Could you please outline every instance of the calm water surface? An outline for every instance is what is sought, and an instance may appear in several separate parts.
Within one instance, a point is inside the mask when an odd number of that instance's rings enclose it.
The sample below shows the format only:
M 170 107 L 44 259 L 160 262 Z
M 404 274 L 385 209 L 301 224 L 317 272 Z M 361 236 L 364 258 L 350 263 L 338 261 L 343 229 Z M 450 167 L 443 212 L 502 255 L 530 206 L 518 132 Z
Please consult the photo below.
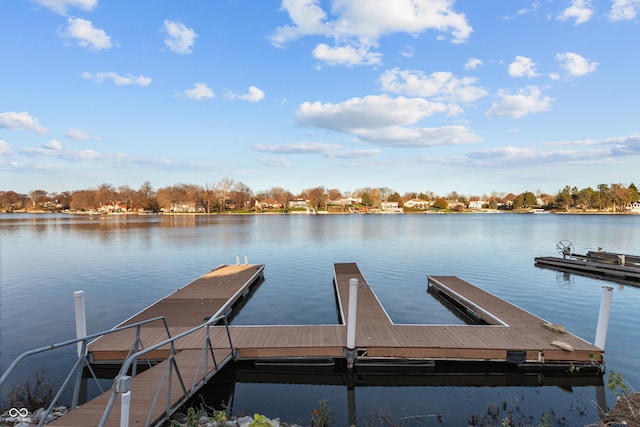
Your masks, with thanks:
M 266 264 L 265 279 L 232 322 L 236 324 L 330 324 L 338 322 L 332 285 L 333 262 L 356 262 L 395 323 L 459 324 L 464 322 L 426 291 L 426 275 L 455 275 L 593 342 L 603 285 L 615 287 L 605 357 L 607 370 L 619 372 L 634 389 L 640 388 L 639 288 L 534 267 L 534 257 L 556 255 L 555 243 L 563 238 L 573 242 L 578 253 L 598 249 L 640 254 L 640 216 L 532 215 L 497 214 L 493 215 L 202 216 L 89 217 L 58 215 L 0 214 L 0 367 L 3 372 L 22 351 L 74 337 L 73 291 L 85 290 L 88 333 L 108 329 L 219 264 L 234 264 L 236 255 L 248 255 L 250 262 Z M 569 420 L 567 425 L 582 425 L 597 420 L 595 386 L 482 387 L 461 385 L 451 386 L 355 387 L 355 402 L 360 419 L 385 410 L 397 418 L 406 417 L 407 425 L 439 425 L 438 413 L 447 425 L 466 425 L 470 413 L 485 414 L 489 404 L 518 408 L 519 417 L 539 421 L 541 414 L 552 410 Z M 354 398 L 344 386 L 268 383 L 228 380 L 220 387 L 230 389 L 225 402 L 238 414 L 260 413 L 306 424 L 319 400 L 330 399 L 338 425 L 347 425 L 347 401 Z M 43 365 L 54 379 L 73 359 L 73 354 L 36 359 L 18 373 L 17 384 L 34 368 Z M 609 392 L 607 402 L 613 402 L 614 396 Z M 9 386 L 0 391 L 5 398 Z

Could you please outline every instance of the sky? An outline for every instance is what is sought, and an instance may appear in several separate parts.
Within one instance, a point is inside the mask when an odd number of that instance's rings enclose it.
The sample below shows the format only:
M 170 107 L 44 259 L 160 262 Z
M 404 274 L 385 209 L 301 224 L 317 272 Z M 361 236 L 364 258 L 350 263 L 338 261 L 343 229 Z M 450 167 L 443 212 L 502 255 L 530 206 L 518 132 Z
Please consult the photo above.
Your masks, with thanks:
M 640 185 L 640 0 L 188 0 L 13 0 L 0 3 L 0 191 L 72 191 L 107 184 L 137 188 L 147 180 L 155 189 L 180 183 L 210 185 L 228 178 L 259 192 L 278 186 L 295 193 L 318 186 L 349 192 L 366 187 L 386 187 L 398 192 L 474 195 L 530 191 L 555 194 L 567 185 L 583 188 L 615 183 Z

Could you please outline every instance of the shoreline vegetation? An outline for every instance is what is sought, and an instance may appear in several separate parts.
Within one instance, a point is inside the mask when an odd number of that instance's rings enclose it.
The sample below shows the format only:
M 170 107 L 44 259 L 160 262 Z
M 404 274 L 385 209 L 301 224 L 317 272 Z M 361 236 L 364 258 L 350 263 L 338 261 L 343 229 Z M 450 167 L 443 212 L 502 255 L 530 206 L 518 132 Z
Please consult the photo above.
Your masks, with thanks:
M 281 187 L 273 187 L 267 191 L 254 192 L 246 185 L 225 177 L 217 183 L 203 185 L 181 184 L 155 189 L 146 181 L 137 190 L 125 185 L 117 188 L 107 182 L 95 188 L 54 193 L 38 189 L 25 194 L 0 190 L 0 212 L 52 212 L 102 214 L 181 214 L 248 213 L 321 214 L 370 213 L 482 213 L 508 212 L 519 213 L 575 213 L 598 214 L 640 213 L 640 193 L 635 184 L 600 184 L 594 189 L 590 187 L 580 189 L 567 185 L 555 195 L 526 191 L 519 194 L 493 192 L 489 194 L 466 196 L 454 191 L 442 196 L 431 191 L 399 193 L 387 187 L 367 187 L 345 192 L 334 188 L 328 189 L 323 186 L 309 188 L 295 194 Z
M 338 211 L 316 210 L 312 214 L 304 209 L 236 210 L 230 210 L 218 212 L 113 212 L 87 211 L 59 210 L 28 210 L 0 211 L 0 214 L 63 214 L 85 216 L 150 216 L 154 215 L 169 216 L 207 216 L 230 215 L 356 215 L 360 214 L 377 215 L 402 214 L 507 214 L 525 214 L 590 215 L 614 215 L 619 216 L 640 215 L 640 211 L 587 210 L 583 209 L 557 210 L 553 209 L 547 210 L 534 208 L 505 210 L 493 209 L 460 209 L 437 209 L 417 210 L 406 209 L 402 211 L 387 212 L 376 209 L 357 211 Z

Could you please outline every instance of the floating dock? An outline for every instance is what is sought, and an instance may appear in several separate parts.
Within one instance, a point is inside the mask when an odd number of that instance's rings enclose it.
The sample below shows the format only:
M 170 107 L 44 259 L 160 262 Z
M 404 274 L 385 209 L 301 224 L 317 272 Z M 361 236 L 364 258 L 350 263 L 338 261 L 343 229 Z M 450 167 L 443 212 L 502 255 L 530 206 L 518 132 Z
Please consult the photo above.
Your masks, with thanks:
M 535 258 L 535 265 L 539 267 L 545 267 L 588 276 L 619 281 L 636 286 L 640 286 L 640 257 L 633 255 L 599 251 L 590 251 L 585 255 L 570 254 L 564 257 L 539 257 Z
M 131 378 L 131 406 L 129 421 L 131 425 L 155 425 L 166 419 L 184 393 L 178 385 L 169 393 L 164 386 L 157 389 L 173 366 L 186 378 L 202 368 L 202 354 L 210 352 L 213 361 L 201 375 L 204 384 L 223 366 L 232 360 L 260 365 L 289 365 L 337 361 L 344 362 L 346 346 L 350 279 L 358 278 L 356 345 L 358 351 L 353 370 L 398 369 L 400 373 L 405 368 L 446 365 L 464 362 L 500 364 L 527 371 L 545 370 L 566 372 L 578 365 L 577 376 L 603 364 L 603 350 L 559 328 L 550 328 L 548 322 L 454 276 L 428 276 L 428 288 L 452 303 L 479 324 L 475 325 L 406 325 L 394 324 L 355 263 L 335 263 L 334 268 L 334 285 L 341 323 L 333 325 L 287 326 L 229 326 L 221 325 L 202 328 L 183 336 L 194 327 L 229 311 L 248 291 L 251 286 L 262 280 L 264 265 L 221 266 L 123 322 L 122 326 L 158 316 L 165 316 L 168 328 L 158 321 L 100 337 L 88 346 L 89 358 L 94 367 L 122 363 L 131 353 L 133 344 L 152 350 L 154 344 L 162 344 L 168 335 L 179 338 L 148 353 L 150 368 Z M 115 399 L 111 390 L 77 408 L 50 424 L 56 426 L 97 426 L 109 398 Z M 117 400 L 105 425 L 119 425 L 120 404 Z M 162 396 L 163 404 L 153 406 L 154 394 Z

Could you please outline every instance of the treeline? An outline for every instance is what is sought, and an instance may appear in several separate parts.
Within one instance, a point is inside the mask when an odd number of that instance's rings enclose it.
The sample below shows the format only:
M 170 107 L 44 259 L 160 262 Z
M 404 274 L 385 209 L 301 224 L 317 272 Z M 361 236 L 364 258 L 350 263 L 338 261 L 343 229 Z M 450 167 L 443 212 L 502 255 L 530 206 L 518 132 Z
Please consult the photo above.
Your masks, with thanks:
M 590 187 L 579 189 L 576 187 L 565 186 L 557 195 L 554 200 L 556 207 L 563 210 L 580 209 L 584 210 L 591 209 L 604 210 L 623 211 L 630 203 L 640 201 L 640 195 L 636 186 L 632 182 L 628 187 L 621 184 L 599 184 L 596 189 Z
M 57 211 L 70 210 L 76 211 L 173 212 L 220 212 L 230 210 L 254 210 L 260 201 L 268 200 L 275 205 L 286 208 L 291 200 L 306 200 L 310 206 L 320 209 L 326 209 L 328 205 L 350 198 L 365 206 L 380 207 L 383 202 L 397 202 L 399 207 L 413 198 L 430 202 L 432 206 L 443 209 L 449 208 L 459 210 L 472 204 L 493 209 L 516 209 L 538 207 L 549 209 L 569 210 L 576 209 L 623 210 L 629 203 L 640 200 L 637 187 L 632 183 L 628 186 L 621 184 L 599 184 L 595 190 L 589 187 L 583 189 L 567 186 L 554 196 L 526 191 L 520 194 L 494 192 L 488 195 L 466 197 L 454 191 L 442 196 L 430 191 L 400 193 L 386 187 L 366 187 L 343 193 L 337 189 L 327 189 L 323 186 L 312 187 L 295 194 L 281 187 L 273 187 L 268 190 L 255 192 L 245 184 L 225 177 L 216 183 L 203 185 L 180 184 L 154 189 L 149 182 L 145 182 L 137 190 L 125 185 L 117 187 L 106 183 L 94 188 L 53 193 L 38 189 L 25 194 L 20 194 L 13 191 L 0 191 L 0 210 L 9 212 L 31 210 Z

